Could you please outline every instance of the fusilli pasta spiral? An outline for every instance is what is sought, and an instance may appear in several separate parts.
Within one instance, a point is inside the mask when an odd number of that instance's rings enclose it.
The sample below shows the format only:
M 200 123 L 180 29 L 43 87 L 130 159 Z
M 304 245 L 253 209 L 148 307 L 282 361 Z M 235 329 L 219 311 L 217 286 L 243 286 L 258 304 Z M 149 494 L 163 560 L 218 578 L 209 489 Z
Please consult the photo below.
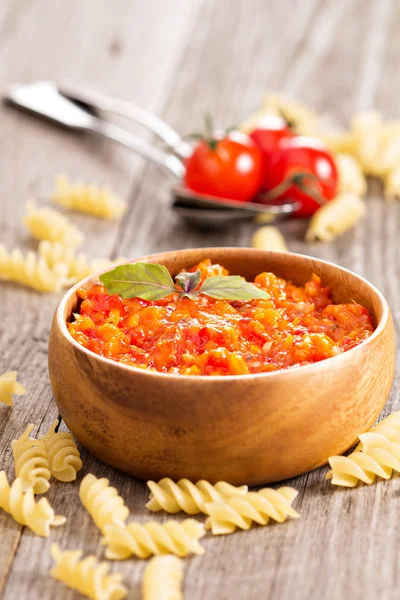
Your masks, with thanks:
M 384 183 L 384 192 L 386 200 L 393 200 L 400 197 L 400 164 L 388 173 L 385 178 Z
M 26 394 L 26 390 L 17 380 L 17 371 L 9 371 L 0 375 L 0 403 L 3 403 L 12 407 L 13 403 L 12 396 L 15 395 L 22 395 Z M 0 251 L 1 254 L 1 248 Z M 0 277 L 1 280 L 1 274 Z
M 393 471 L 400 472 L 400 410 L 390 415 L 367 432 L 358 436 L 361 442 L 354 452 L 347 456 L 335 456 L 328 458 L 331 469 L 325 477 L 331 480 L 332 484 L 348 487 L 355 487 L 359 480 L 369 485 L 375 481 L 376 476 L 386 479 L 390 479 Z
M 118 574 L 109 574 L 110 567 L 106 562 L 98 563 L 96 557 L 91 555 L 81 560 L 83 553 L 81 550 L 73 551 L 61 551 L 58 545 L 54 544 L 51 547 L 51 554 L 56 563 L 50 572 L 50 575 L 81 594 L 93 600 L 121 600 L 127 596 L 128 592 L 127 588 L 122 583 L 122 575 Z
M 79 182 L 73 183 L 64 175 L 59 174 L 56 178 L 56 184 L 52 199 L 56 203 L 68 209 L 92 215 L 105 219 L 117 219 L 121 217 L 125 211 L 125 206 L 121 199 L 114 194 L 109 187 L 100 187 L 94 184 L 86 185 Z
M 79 281 L 84 278 L 97 272 L 104 271 L 119 263 L 128 262 L 124 257 L 120 257 L 114 260 L 110 260 L 106 258 L 99 258 L 89 259 L 85 253 L 75 254 L 75 248 L 67 247 L 58 242 L 52 243 L 46 240 L 42 240 L 39 245 L 39 256 L 45 260 L 50 268 L 53 269 L 60 263 L 66 265 L 68 269 L 68 278 L 67 285 L 71 285 Z
M 268 251 L 283 252 L 287 252 L 289 251 L 284 237 L 277 227 L 273 226 L 263 226 L 257 230 L 254 234 L 252 238 L 252 247 Z
M 224 502 L 210 503 L 205 506 L 209 516 L 206 522 L 206 528 L 211 530 L 214 535 L 220 535 L 233 533 L 237 527 L 247 531 L 251 526 L 253 521 L 261 525 L 265 525 L 269 522 L 270 518 L 280 523 L 284 522 L 288 516 L 296 518 L 300 515 L 292 508 L 291 504 L 299 493 L 291 487 L 282 487 L 277 490 L 266 488 L 256 492 L 249 492 L 245 496 L 232 498 Z
M 102 540 L 102 544 L 107 546 L 106 553 L 106 558 L 117 560 L 126 559 L 133 555 L 144 560 L 152 555 L 173 554 L 183 558 L 191 553 L 199 555 L 204 553 L 204 549 L 198 542 L 205 534 L 204 525 L 192 519 L 187 519 L 182 522 L 169 520 L 162 524 L 157 522 L 150 522 L 143 524 L 133 522 L 123 527 L 108 524 L 105 528 L 105 536 Z
M 125 506 L 123 498 L 119 495 L 116 488 L 109 486 L 109 480 L 105 478 L 97 479 L 93 474 L 89 474 L 84 477 L 81 483 L 79 492 L 82 503 L 88 511 L 97 526 L 104 535 L 105 531 L 105 526 L 111 524 L 118 525 L 124 528 L 125 522 L 129 515 L 129 508 Z
M 381 114 L 376 111 L 369 111 L 360 113 L 351 120 L 350 135 L 353 141 L 350 152 L 359 162 L 365 174 L 379 177 L 384 179 L 400 166 L 400 121 L 384 121 Z
M 317 211 L 312 217 L 306 235 L 306 240 L 310 242 L 316 240 L 327 242 L 333 240 L 351 228 L 364 216 L 366 209 L 364 202 L 360 197 L 352 193 L 344 192 L 337 196 L 332 200 L 317 210 Z
M 57 479 L 64 482 L 70 482 L 75 480 L 78 472 L 82 467 L 82 462 L 79 451 L 71 433 L 63 431 L 56 432 L 59 421 L 55 420 L 46 435 L 41 437 L 44 443 L 48 456 L 50 472 Z
M 242 496 L 248 492 L 247 486 L 235 487 L 225 482 L 219 482 L 213 485 L 204 480 L 198 481 L 195 485 L 187 479 L 182 479 L 176 483 L 169 478 L 164 478 L 157 483 L 148 480 L 147 484 L 151 492 L 146 508 L 155 512 L 163 510 L 169 513 L 175 513 L 182 511 L 192 515 L 200 513 L 205 513 L 205 504 L 209 502 L 218 502 L 236 496 Z
M 376 425 L 368 431 L 375 433 L 380 433 L 386 437 L 389 441 L 393 442 L 400 443 L 400 411 L 397 411 L 390 414 Z
M 76 247 L 82 244 L 84 237 L 82 233 L 63 215 L 54 209 L 47 207 L 38 207 L 33 199 L 27 202 L 27 214 L 24 220 L 26 226 L 34 238 L 40 240 L 47 240 L 53 242 L 59 242 L 67 246 Z
M 39 536 L 48 537 L 51 526 L 60 526 L 66 522 L 66 518 L 62 516 L 57 516 L 47 500 L 48 499 L 42 498 L 36 503 L 34 497 L 33 487 L 29 487 L 24 494 L 24 484 L 21 478 L 16 478 L 11 487 L 8 482 L 5 471 L 0 471 L 0 508 L 4 510 L 8 513 L 20 524 L 26 526 Z
M 54 269 L 49 268 L 48 264 L 44 259 L 39 257 L 35 252 L 29 251 L 25 257 L 19 248 L 14 248 L 9 254 L 4 245 L 0 245 L 0 280 L 16 282 L 24 285 L 37 291 L 45 293 L 58 292 L 66 285 L 67 281 L 68 268 L 62 264 L 55 265 Z
M 274 94 L 266 94 L 263 99 L 261 108 L 247 119 L 239 128 L 245 133 L 249 133 L 261 125 L 266 117 L 273 115 L 282 117 L 288 121 L 294 128 L 297 133 L 301 135 L 315 135 L 319 130 L 316 112 L 304 105 L 282 95 Z
M 142 588 L 142 594 L 143 600 L 183 600 L 182 584 L 183 580 L 183 565 L 181 560 L 174 556 L 166 555 L 152 558 L 146 568 L 144 574 Z
M 339 193 L 346 192 L 352 193 L 358 196 L 365 196 L 367 189 L 367 181 L 356 159 L 351 155 L 343 153 L 340 153 L 335 156 L 335 160 L 338 171 L 338 187 Z
M 14 457 L 16 476 L 22 479 L 25 489 L 32 486 L 35 494 L 42 494 L 48 491 L 50 486 L 49 481 L 51 474 L 49 468 L 49 463 L 44 442 L 41 440 L 30 438 L 29 435 L 35 426 L 31 423 L 17 440 L 12 441 L 12 449 Z

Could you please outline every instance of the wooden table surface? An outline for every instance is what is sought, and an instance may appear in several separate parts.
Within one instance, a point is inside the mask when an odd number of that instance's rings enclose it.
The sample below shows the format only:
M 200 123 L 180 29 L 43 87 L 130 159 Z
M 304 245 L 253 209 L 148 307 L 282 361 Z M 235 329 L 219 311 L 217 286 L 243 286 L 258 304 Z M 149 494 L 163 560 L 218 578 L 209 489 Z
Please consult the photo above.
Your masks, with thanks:
M 398 68 L 400 13 L 396 0 L 279 0 L 232 0 L 228 3 L 215 0 L 120 0 L 111 3 L 106 0 L 19 0 L 2 0 L 0 7 L 0 84 L 42 78 L 92 81 L 100 90 L 128 99 L 162 116 L 183 134 L 200 128 L 206 110 L 212 110 L 218 125 L 230 125 L 254 110 L 265 90 L 285 91 L 344 124 L 355 111 L 376 107 L 388 117 L 400 117 L 396 77 Z M 205 538 L 206 555 L 185 561 L 185 596 L 186 600 L 377 599 L 397 599 L 400 576 L 399 478 L 351 490 L 333 488 L 325 479 L 326 467 L 289 482 L 300 492 L 296 506 L 302 518 L 221 538 Z M 0 242 L 9 247 L 34 248 L 22 225 L 25 201 L 29 196 L 48 197 L 56 172 L 111 185 L 130 205 L 125 217 L 118 225 L 78 215 L 73 221 L 85 231 L 87 250 L 91 255 L 136 257 L 151 252 L 197 246 L 249 245 L 255 225 L 244 223 L 222 232 L 206 232 L 190 228 L 177 219 L 169 208 L 171 178 L 152 165 L 113 144 L 74 135 L 11 109 L 0 106 Z M 0 372 L 16 369 L 29 394 L 16 400 L 13 408 L 0 405 L 0 467 L 13 477 L 13 463 L 10 444 L 32 421 L 36 433 L 44 433 L 58 413 L 52 397 L 47 368 L 47 346 L 50 322 L 59 296 L 37 294 L 14 285 L 0 284 Z M 47 576 L 52 563 L 48 550 L 54 540 L 64 548 L 82 548 L 101 557 L 100 536 L 78 499 L 78 483 L 53 485 L 48 496 L 59 514 L 67 515 L 67 524 L 43 540 L 17 525 L 6 513 L 0 513 L 0 593 L 6 600 L 72 598 L 80 597 Z M 398 328 L 400 323 L 398 234 L 400 222 L 399 203 L 384 204 L 379 184 L 372 182 L 367 201 L 367 219 L 334 243 L 307 245 L 302 241 L 306 224 L 298 221 L 281 225 L 291 250 L 330 260 L 365 276 L 387 296 Z M 82 450 L 85 472 L 108 477 L 121 492 L 135 516 L 141 522 L 149 518 L 144 507 L 147 494 L 145 484 L 105 466 Z M 132 599 L 138 598 L 145 562 L 132 560 L 113 566 L 124 574 Z M 397 378 L 384 414 L 399 408 L 399 382 Z

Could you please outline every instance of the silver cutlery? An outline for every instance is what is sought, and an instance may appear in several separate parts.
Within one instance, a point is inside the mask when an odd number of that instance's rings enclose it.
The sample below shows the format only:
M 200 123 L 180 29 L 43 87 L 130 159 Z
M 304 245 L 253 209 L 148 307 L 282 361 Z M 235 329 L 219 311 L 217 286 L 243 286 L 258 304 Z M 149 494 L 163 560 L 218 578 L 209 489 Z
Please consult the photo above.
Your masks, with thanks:
M 232 200 L 199 195 L 186 188 L 182 183 L 185 172 L 184 159 L 191 155 L 191 146 L 180 137 L 178 133 L 156 116 L 130 103 L 68 84 L 57 85 L 51 81 L 38 81 L 26 84 L 11 83 L 7 88 L 4 97 L 5 101 L 14 106 L 50 120 L 60 125 L 78 132 L 88 132 L 104 137 L 120 144 L 167 170 L 177 178 L 178 182 L 172 189 L 174 200 L 172 207 L 182 218 L 202 226 L 207 226 L 228 224 L 235 220 L 250 219 L 261 214 L 272 221 L 291 214 L 298 208 L 298 202 L 288 201 L 283 204 L 250 202 L 245 203 Z M 111 112 L 135 121 L 145 126 L 172 148 L 173 153 L 154 146 L 123 128 L 101 117 L 98 111 Z

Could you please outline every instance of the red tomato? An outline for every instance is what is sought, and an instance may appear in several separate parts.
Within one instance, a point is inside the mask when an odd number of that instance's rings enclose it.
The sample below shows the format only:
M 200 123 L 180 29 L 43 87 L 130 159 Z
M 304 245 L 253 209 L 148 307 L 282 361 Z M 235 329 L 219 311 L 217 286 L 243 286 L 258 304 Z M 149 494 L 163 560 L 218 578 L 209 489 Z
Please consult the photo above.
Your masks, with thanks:
M 225 138 L 218 140 L 202 140 L 195 147 L 193 153 L 186 161 L 186 171 L 185 182 L 188 188 L 200 194 L 241 201 L 251 201 L 259 192 L 263 175 L 262 166 L 262 153 L 253 141 L 246 135 L 236 131 L 232 131 Z
M 338 172 L 332 155 L 322 142 L 316 139 L 298 136 L 281 142 L 279 150 L 273 154 L 268 172 L 265 173 L 264 185 L 266 190 L 274 197 L 284 200 L 289 199 L 298 200 L 301 204 L 301 208 L 297 211 L 296 216 L 303 217 L 310 217 L 323 204 L 333 198 L 337 192 Z
M 260 149 L 263 155 L 263 169 L 264 173 L 270 169 L 271 165 L 272 154 L 279 149 L 280 145 L 283 140 L 292 138 L 296 135 L 289 127 L 287 123 L 283 118 L 275 116 L 265 116 L 260 122 L 258 127 L 250 133 L 250 136 Z

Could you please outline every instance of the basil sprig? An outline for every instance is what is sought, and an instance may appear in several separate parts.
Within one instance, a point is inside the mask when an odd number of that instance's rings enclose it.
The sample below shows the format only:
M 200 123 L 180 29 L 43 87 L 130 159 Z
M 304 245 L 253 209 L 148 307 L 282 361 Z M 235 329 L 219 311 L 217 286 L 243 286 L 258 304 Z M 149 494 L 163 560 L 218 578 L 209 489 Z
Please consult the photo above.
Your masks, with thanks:
M 234 300 L 268 299 L 270 297 L 267 292 L 246 281 L 239 276 L 215 276 L 206 278 L 200 285 L 201 275 L 201 270 L 192 273 L 182 272 L 175 277 L 175 283 L 167 268 L 163 265 L 140 262 L 136 263 L 117 266 L 112 270 L 100 276 L 100 280 L 104 285 L 109 294 L 118 294 L 124 298 L 138 298 L 150 301 L 159 300 L 175 292 L 179 294 L 179 298 L 187 297 L 194 300 L 201 294 L 217 299 Z

